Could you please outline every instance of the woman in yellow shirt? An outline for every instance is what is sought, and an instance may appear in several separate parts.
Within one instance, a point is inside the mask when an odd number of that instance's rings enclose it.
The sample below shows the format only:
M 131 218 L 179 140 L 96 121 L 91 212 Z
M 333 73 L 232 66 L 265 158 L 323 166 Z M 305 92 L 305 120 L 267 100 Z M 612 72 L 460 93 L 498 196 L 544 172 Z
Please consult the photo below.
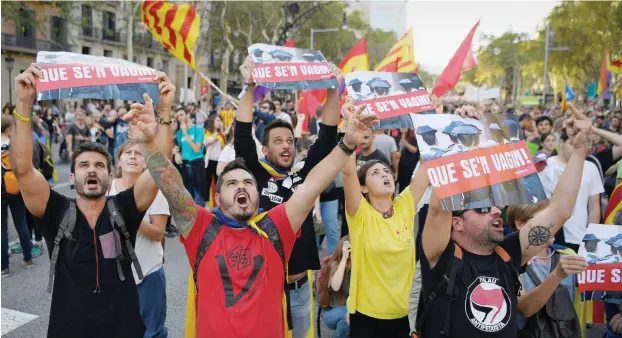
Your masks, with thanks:
M 416 206 L 428 185 L 428 181 L 425 171 L 421 170 L 399 196 L 394 198 L 395 184 L 395 177 L 388 165 L 376 160 L 371 160 L 362 165 L 357 174 L 355 156 L 353 156 L 343 169 L 346 213 L 350 236 L 352 269 L 349 295 L 347 306 L 350 317 L 350 332 L 352 337 L 361 338 L 370 337 L 407 337 L 410 333 L 408 318 L 408 299 L 415 268 L 415 250 L 414 227 Z M 352 99 L 348 98 L 342 109 L 342 113 L 346 119 L 355 113 Z

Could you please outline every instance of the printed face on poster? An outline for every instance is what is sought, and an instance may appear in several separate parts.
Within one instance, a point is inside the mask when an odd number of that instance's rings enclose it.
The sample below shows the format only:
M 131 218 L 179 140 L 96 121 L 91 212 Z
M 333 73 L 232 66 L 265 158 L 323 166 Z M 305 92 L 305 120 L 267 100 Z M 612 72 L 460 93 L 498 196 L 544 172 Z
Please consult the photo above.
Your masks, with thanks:
M 587 229 L 586 233 L 580 246 L 578 254 L 586 258 L 589 265 L 585 271 L 577 276 L 580 291 L 622 291 L 622 226 L 597 224 L 590 224 Z
M 263 44 L 254 44 L 247 48 L 255 63 L 255 67 L 252 76 L 253 80 L 258 84 L 271 90 L 279 89 L 298 90 L 320 89 L 327 88 L 337 88 L 339 84 L 333 73 L 330 65 L 320 51 L 308 49 L 293 48 Z
M 374 113 L 380 117 L 381 121 L 374 129 L 384 129 L 413 128 L 412 120 L 407 114 L 436 114 L 435 108 L 420 77 L 414 73 L 376 72 L 370 71 L 359 71 L 350 73 L 345 76 L 346 86 L 348 93 L 355 101 L 357 106 L 365 106 L 365 113 Z
M 479 120 L 465 118 L 451 114 L 437 114 L 431 115 L 411 114 L 420 151 L 431 184 L 446 210 L 462 210 L 483 207 L 533 203 L 547 198 L 545 194 L 532 159 L 529 154 L 525 141 L 520 139 L 520 128 L 515 114 L 486 114 Z
M 158 84 L 154 80 L 157 70 L 121 59 L 64 52 L 48 52 L 42 51 L 37 54 L 37 62 L 41 65 L 43 76 L 37 80 L 37 101 L 60 99 L 116 99 L 143 102 L 143 93 L 148 93 L 154 103 L 159 103 L 159 95 Z

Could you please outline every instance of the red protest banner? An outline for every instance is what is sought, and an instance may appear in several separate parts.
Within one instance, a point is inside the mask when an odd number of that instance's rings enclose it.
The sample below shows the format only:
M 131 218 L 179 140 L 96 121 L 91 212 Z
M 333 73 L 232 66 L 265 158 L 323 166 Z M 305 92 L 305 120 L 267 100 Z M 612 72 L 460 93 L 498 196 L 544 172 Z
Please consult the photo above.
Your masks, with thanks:
M 42 77 L 37 80 L 37 90 L 41 91 L 61 89 L 75 87 L 96 86 L 114 84 L 127 84 L 154 83 L 154 77 L 156 70 L 147 67 L 127 65 L 105 65 L 99 66 L 92 64 L 79 64 L 42 64 Z
M 537 172 L 526 146 L 525 140 L 519 142 L 500 145 L 488 148 L 471 150 L 449 156 L 429 160 L 424 163 L 430 182 L 439 198 L 441 199 L 473 190 L 524 177 Z
M 410 113 L 419 113 L 427 111 L 434 110 L 434 107 L 429 96 L 425 90 L 419 90 L 419 91 L 395 95 L 380 97 L 373 99 L 361 101 L 357 102 L 356 106 L 366 106 L 366 113 L 374 113 L 378 115 L 380 119 L 384 119 L 404 115 Z
M 618 263 L 616 264 L 590 264 L 585 271 L 577 275 L 578 285 L 580 292 L 591 291 L 622 291 L 622 264 Z
M 293 82 L 319 80 L 334 79 L 331 68 L 328 62 L 315 62 L 311 63 L 307 62 L 288 62 L 285 63 L 256 64 L 252 75 L 254 80 L 258 82 Z

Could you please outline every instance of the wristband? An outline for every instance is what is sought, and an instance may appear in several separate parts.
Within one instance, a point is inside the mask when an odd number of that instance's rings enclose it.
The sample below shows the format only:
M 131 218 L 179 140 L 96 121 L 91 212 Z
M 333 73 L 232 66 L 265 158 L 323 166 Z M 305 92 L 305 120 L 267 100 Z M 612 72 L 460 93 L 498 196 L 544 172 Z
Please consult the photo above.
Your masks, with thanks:
M 158 121 L 157 119 L 158 124 L 165 125 L 171 125 L 172 123 L 172 119 L 168 121 L 166 121 L 162 118 L 158 118 Z
M 19 120 L 25 122 L 31 122 L 32 113 L 31 112 L 31 116 L 27 118 L 22 116 L 21 115 L 17 113 L 16 109 L 13 110 L 13 115 Z
M 352 148 L 349 148 L 345 143 L 344 144 L 343 137 L 339 140 L 338 144 L 339 148 L 343 151 L 348 155 L 352 155 L 356 150 L 356 147 Z
M 245 81 L 244 86 L 254 86 L 252 87 L 256 86 L 256 82 L 252 81 L 248 82 L 246 82 Z

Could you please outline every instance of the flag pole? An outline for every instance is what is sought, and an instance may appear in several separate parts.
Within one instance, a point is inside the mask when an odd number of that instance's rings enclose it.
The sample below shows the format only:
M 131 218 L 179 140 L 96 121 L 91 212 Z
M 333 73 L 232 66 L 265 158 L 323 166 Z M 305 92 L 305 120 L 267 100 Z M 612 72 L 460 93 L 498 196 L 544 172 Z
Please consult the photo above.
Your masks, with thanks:
M 238 108 L 239 100 L 235 99 L 232 95 L 226 94 L 208 78 L 206 75 L 199 71 L 197 71 L 200 76 L 206 81 L 210 84 L 210 86 L 216 90 L 218 92 L 235 106 L 235 108 Z

